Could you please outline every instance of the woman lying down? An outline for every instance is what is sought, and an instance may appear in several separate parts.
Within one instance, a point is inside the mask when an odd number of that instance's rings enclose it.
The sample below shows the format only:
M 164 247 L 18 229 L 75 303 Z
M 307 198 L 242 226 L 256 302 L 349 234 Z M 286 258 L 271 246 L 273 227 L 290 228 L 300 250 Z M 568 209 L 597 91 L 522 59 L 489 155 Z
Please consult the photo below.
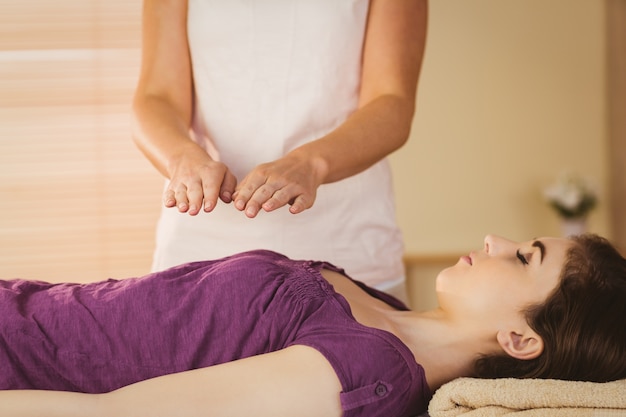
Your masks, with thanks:
M 400 302 L 347 277 L 342 270 L 325 262 L 293 260 L 269 251 L 253 251 L 214 261 L 192 263 L 143 277 L 86 284 L 52 284 L 22 280 L 1 281 L 0 321 L 1 325 L 0 389 L 0 415 L 13 417 L 160 416 L 271 416 L 379 416 L 390 417 L 415 416 L 425 411 L 433 390 L 460 376 L 539 378 L 603 381 L 625 378 L 626 261 L 605 239 L 590 235 L 569 239 L 545 238 L 518 243 L 487 235 L 483 249 L 469 254 L 437 276 L 438 309 L 425 312 L 410 311 Z

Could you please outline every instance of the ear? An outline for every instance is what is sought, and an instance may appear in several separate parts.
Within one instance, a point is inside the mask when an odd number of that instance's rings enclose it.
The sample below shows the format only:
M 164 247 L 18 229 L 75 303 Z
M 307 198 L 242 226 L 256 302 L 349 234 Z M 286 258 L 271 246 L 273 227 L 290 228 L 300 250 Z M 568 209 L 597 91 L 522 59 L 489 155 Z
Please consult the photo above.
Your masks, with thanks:
M 544 346 L 542 338 L 529 328 L 528 328 L 522 333 L 508 330 L 506 331 L 499 331 L 497 334 L 497 340 L 502 349 L 511 357 L 522 360 L 527 360 L 534 359 L 540 355 L 543 352 Z

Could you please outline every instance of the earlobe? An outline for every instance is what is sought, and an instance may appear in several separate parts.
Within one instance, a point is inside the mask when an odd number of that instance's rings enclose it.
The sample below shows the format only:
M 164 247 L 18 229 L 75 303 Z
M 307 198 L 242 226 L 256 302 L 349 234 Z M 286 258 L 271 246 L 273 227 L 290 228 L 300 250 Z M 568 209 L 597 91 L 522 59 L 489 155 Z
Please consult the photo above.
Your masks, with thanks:
M 513 331 L 499 331 L 497 334 L 497 338 L 498 342 L 502 348 L 509 356 L 522 360 L 529 360 L 537 358 L 543 351 L 544 347 L 542 338 L 533 331 L 529 329 L 523 334 Z

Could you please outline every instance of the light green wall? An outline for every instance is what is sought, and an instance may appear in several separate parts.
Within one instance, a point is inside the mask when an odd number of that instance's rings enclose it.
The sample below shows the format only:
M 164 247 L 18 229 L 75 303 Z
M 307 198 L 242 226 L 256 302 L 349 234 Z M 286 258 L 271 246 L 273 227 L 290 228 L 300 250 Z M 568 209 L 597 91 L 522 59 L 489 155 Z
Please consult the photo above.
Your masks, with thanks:
M 608 212 L 604 195 L 607 176 L 607 110 L 605 100 L 605 37 L 604 2 L 599 0 L 431 0 L 428 42 L 420 83 L 417 112 L 409 144 L 391 157 L 395 178 L 399 221 L 404 232 L 408 253 L 457 253 L 479 248 L 486 233 L 493 233 L 519 240 L 560 233 L 557 217 L 543 200 L 541 190 L 563 170 L 574 170 L 593 179 L 600 188 L 600 204 L 590 217 L 589 230 L 609 237 Z

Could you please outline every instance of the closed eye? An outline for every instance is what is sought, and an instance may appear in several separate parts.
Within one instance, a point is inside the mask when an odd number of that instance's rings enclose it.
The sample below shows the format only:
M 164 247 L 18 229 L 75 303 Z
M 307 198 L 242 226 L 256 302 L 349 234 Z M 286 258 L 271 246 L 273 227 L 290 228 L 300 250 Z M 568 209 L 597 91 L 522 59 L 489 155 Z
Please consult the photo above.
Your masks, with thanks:
M 518 258 L 523 265 L 528 265 L 529 262 L 528 261 L 520 252 L 518 249 L 516 252 L 517 259 Z

